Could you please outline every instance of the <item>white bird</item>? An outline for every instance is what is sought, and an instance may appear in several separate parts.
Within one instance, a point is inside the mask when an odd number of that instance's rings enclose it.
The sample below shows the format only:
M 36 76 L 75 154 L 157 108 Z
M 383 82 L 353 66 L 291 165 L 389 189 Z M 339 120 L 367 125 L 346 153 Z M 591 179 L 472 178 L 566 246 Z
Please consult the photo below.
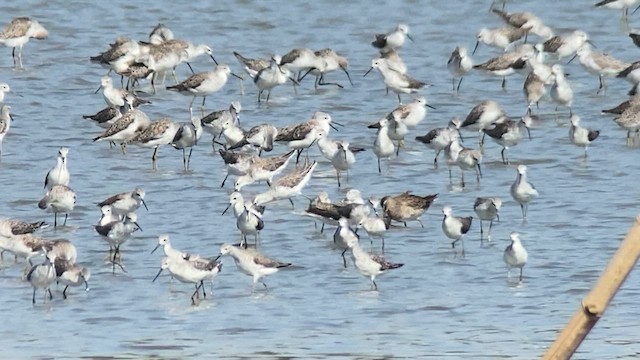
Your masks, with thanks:
M 528 203 L 538 196 L 538 192 L 533 185 L 528 181 L 527 176 L 527 169 L 526 165 L 519 165 L 517 168 L 517 175 L 515 180 L 510 189 L 511 194 L 515 201 L 519 203 L 522 211 L 523 219 L 526 220 L 527 218 Z
M 175 137 L 180 127 L 178 124 L 167 118 L 163 118 L 152 123 L 146 128 L 131 139 L 131 142 L 142 147 L 150 147 L 155 149 L 152 155 L 152 165 L 154 170 L 157 169 L 157 155 L 159 147 L 163 145 L 167 145 L 171 143 Z
M 212 280 L 221 271 L 222 263 L 217 261 L 218 257 L 209 259 L 201 258 L 195 261 L 191 261 L 179 258 L 165 257 L 162 261 L 161 268 L 153 280 L 153 283 L 159 277 L 163 270 L 167 269 L 173 277 L 184 283 L 193 283 L 195 286 L 195 290 L 191 297 L 192 304 L 196 304 L 195 299 L 199 297 L 199 290 L 203 289 L 203 295 L 206 299 L 206 293 L 204 285 L 204 280 Z
M 353 86 L 350 76 L 347 69 L 348 67 L 348 62 L 346 58 L 338 54 L 333 49 L 328 48 L 313 52 L 319 61 L 320 66 L 309 69 L 308 72 L 302 76 L 301 81 L 306 74 L 311 73 L 317 77 L 313 86 L 317 89 L 318 86 L 329 85 L 334 85 L 340 88 L 344 87 L 338 83 L 329 83 L 324 81 L 324 75 L 339 69 L 345 72 L 350 83 Z
M 258 102 L 260 103 L 262 99 L 262 95 L 264 91 L 267 91 L 266 102 L 269 101 L 271 90 L 275 87 L 286 83 L 290 78 L 294 83 L 294 87 L 297 82 L 291 78 L 291 74 L 289 70 L 280 66 L 279 61 L 282 59 L 278 56 L 273 56 L 269 66 L 258 71 L 253 78 L 254 83 L 258 89 Z
M 406 37 L 407 38 L 412 41 L 413 41 L 410 31 L 409 26 L 405 24 L 399 24 L 394 30 L 388 33 L 384 34 L 375 34 L 374 41 L 371 43 L 373 47 L 379 49 L 381 53 L 385 53 L 389 51 L 399 50 L 398 49 L 403 46 Z
M 483 132 L 490 137 L 497 143 L 503 147 L 501 153 L 503 164 L 509 164 L 509 161 L 505 154 L 507 149 L 520 143 L 524 136 L 524 132 L 526 131 L 530 140 L 531 140 L 530 127 L 532 123 L 532 118 L 528 115 L 527 115 L 518 120 L 507 119 L 501 122 L 493 124 L 493 127 L 483 129 Z
M 50 301 L 52 298 L 50 287 L 56 278 L 55 259 L 56 261 L 55 254 L 47 254 L 43 263 L 32 267 L 28 273 L 26 279 L 31 283 L 33 290 L 32 303 L 35 304 L 35 294 L 37 289 L 45 289 L 45 298 L 48 291 Z
M 382 251 L 384 254 L 385 242 L 384 235 L 388 229 L 387 225 L 384 220 L 376 215 L 377 216 L 370 216 L 362 217 L 358 225 L 364 228 L 372 242 L 372 238 L 377 237 L 381 238 L 382 246 Z M 372 201 L 371 204 L 375 204 L 377 203 Z
M 451 143 L 453 136 L 459 136 L 460 119 L 454 118 L 449 122 L 447 127 L 438 128 L 431 130 L 425 135 L 416 137 L 416 140 L 424 144 L 435 151 L 434 163 L 434 167 L 438 167 L 437 159 L 440 152 L 445 149 Z
M 452 207 L 446 206 L 441 210 L 444 216 L 442 222 L 442 229 L 444 233 L 448 238 L 454 240 L 451 244 L 455 252 L 455 244 L 459 241 L 461 242 L 462 252 L 463 258 L 465 255 L 464 243 L 462 238 L 469 230 L 471 226 L 472 222 L 472 217 L 458 217 L 453 215 Z
M 599 77 L 599 86 L 597 94 L 604 88 L 606 92 L 607 86 L 603 76 L 615 76 L 629 66 L 630 64 L 627 63 L 615 58 L 607 53 L 594 52 L 589 44 L 585 44 L 577 50 L 575 55 L 571 60 L 575 59 L 577 56 L 582 67 L 590 73 Z
M 504 251 L 503 258 L 508 270 L 508 279 L 511 275 L 511 269 L 515 267 L 520 269 L 519 282 L 522 282 L 523 278 L 523 268 L 526 264 L 528 259 L 528 254 L 526 250 L 523 246 L 519 237 L 519 233 L 515 232 L 510 233 L 511 244 L 506 247 Z
M 228 150 L 234 150 L 242 147 L 246 145 L 250 145 L 252 149 L 258 150 L 258 156 L 261 156 L 262 150 L 269 152 L 273 150 L 273 144 L 278 133 L 278 129 L 273 125 L 265 123 L 255 126 L 248 131 L 244 132 L 242 140 L 238 142 L 234 145 L 228 148 Z
M 184 169 L 186 172 L 189 168 L 193 147 L 195 146 L 202 135 L 203 129 L 201 119 L 198 117 L 191 117 L 191 123 L 185 123 L 180 125 L 171 143 L 172 146 L 176 149 L 182 149 L 183 153 L 183 161 Z M 188 157 L 186 155 L 186 148 L 190 149 Z
M 63 291 L 63 299 L 67 298 L 66 292 L 70 286 L 79 286 L 83 284 L 85 285 L 85 291 L 89 291 L 88 279 L 89 281 L 91 274 L 89 269 L 69 261 L 62 259 L 56 257 L 55 264 L 56 275 L 59 282 L 66 286 Z
M 222 214 L 226 212 L 230 206 L 233 206 L 234 212 L 236 219 L 236 225 L 241 234 L 241 246 L 246 247 L 247 235 L 254 235 L 256 247 L 259 243 L 260 232 L 264 227 L 264 222 L 262 219 L 262 213 L 254 207 L 254 205 L 250 202 L 245 202 L 243 197 L 240 192 L 234 191 L 230 196 L 229 205 Z
M 131 191 L 116 194 L 97 204 L 98 207 L 111 206 L 112 208 L 113 214 L 117 216 L 117 219 L 131 212 L 135 212 L 142 204 L 148 212 L 147 204 L 144 200 L 145 192 L 140 186 Z M 100 224 L 105 226 L 106 224 Z
M 576 30 L 563 36 L 554 36 L 543 43 L 544 47 L 543 52 L 555 54 L 560 59 L 575 54 L 577 50 L 587 43 L 590 43 L 588 34 L 580 30 Z
M 472 69 L 473 65 L 472 59 L 468 56 L 467 49 L 463 47 L 456 47 L 452 53 L 447 63 L 447 67 L 449 71 L 452 75 L 452 89 L 458 92 L 464 76 Z M 456 88 L 455 82 L 456 78 L 460 78 L 460 79 Z
M 126 271 L 122 264 L 118 259 L 118 255 L 120 254 L 120 246 L 126 242 L 136 230 L 142 230 L 137 221 L 137 215 L 131 211 L 125 216 L 123 221 L 115 221 L 103 226 L 98 225 L 94 226 L 97 232 L 109 243 L 110 247 L 114 249 L 111 259 L 112 265 L 112 272 L 115 272 L 115 267 L 116 263 L 125 273 Z
M 590 144 L 596 139 L 597 139 L 600 133 L 599 131 L 586 128 L 580 126 L 580 117 L 576 115 L 571 115 L 571 124 L 569 132 L 569 138 L 572 143 L 577 146 L 584 147 L 584 156 L 587 157 L 587 150 Z
M 502 200 L 497 197 L 477 197 L 473 207 L 475 212 L 478 217 L 480 223 L 481 237 L 481 241 L 483 238 L 483 221 L 490 221 L 487 239 L 491 241 L 491 231 L 493 224 L 494 219 L 497 219 L 499 222 L 499 212 L 502 204 Z
M 270 202 L 278 200 L 288 199 L 293 206 L 293 202 L 291 198 L 300 194 L 302 190 L 308 183 L 318 162 L 314 162 L 295 169 L 291 172 L 277 180 L 270 186 L 269 190 L 256 196 L 253 201 L 253 204 L 257 206 Z
M 201 119 L 202 125 L 205 131 L 213 135 L 212 146 L 214 146 L 216 138 L 220 136 L 223 130 L 222 125 L 227 119 L 231 119 L 234 124 L 239 124 L 239 114 L 242 109 L 241 103 L 237 101 L 232 101 L 228 109 L 222 110 L 214 111 L 210 113 Z
M 24 45 L 32 38 L 40 40 L 48 38 L 48 31 L 37 21 L 28 17 L 16 17 L 0 32 L 0 44 L 9 47 L 13 47 L 12 54 L 14 66 L 22 67 L 22 50 Z M 18 61 L 16 61 L 16 48 L 18 48 Z
M 65 213 L 65 218 L 63 226 L 66 226 L 68 215 L 74 209 L 76 202 L 76 194 L 72 189 L 64 185 L 55 185 L 48 191 L 38 204 L 38 208 L 54 213 L 54 227 L 57 227 L 57 213 Z
M 378 275 L 384 274 L 387 270 L 396 269 L 401 267 L 405 264 L 399 263 L 392 263 L 386 260 L 382 256 L 368 253 L 360 247 L 359 242 L 357 237 L 347 237 L 347 246 L 351 251 L 353 260 L 356 267 L 362 275 L 369 278 L 371 282 L 371 290 L 377 291 L 378 289 L 375 279 Z
M 506 50 L 511 44 L 525 36 L 526 32 L 524 29 L 510 26 L 496 29 L 483 28 L 476 34 L 477 41 L 472 53 L 474 55 L 480 43 L 503 50 Z
M 341 186 L 340 177 L 341 171 L 347 171 L 347 181 L 349 176 L 348 170 L 352 167 L 351 166 L 357 161 L 353 152 L 364 151 L 364 149 L 358 148 L 354 148 L 350 147 L 349 143 L 345 141 L 341 141 L 337 143 L 337 150 L 334 154 L 330 160 L 332 164 L 335 169 L 339 187 Z
M 158 243 L 151 252 L 153 254 L 161 246 L 165 255 L 166 256 L 172 259 L 178 259 L 187 260 L 191 261 L 199 258 L 199 256 L 180 251 L 176 249 L 171 245 L 170 238 L 168 234 L 162 234 L 158 236 Z
M 333 239 L 334 245 L 338 246 L 340 249 L 344 249 L 341 255 L 343 259 L 343 264 L 346 269 L 347 265 L 345 255 L 346 251 L 349 250 L 348 242 L 352 239 L 358 241 L 359 237 L 350 227 L 348 219 L 344 217 L 340 217 L 338 221 L 338 226 L 334 232 Z
M 291 263 L 285 263 L 270 259 L 253 248 L 245 249 L 228 244 L 223 244 L 220 249 L 220 255 L 229 255 L 233 258 L 237 268 L 243 273 L 247 275 L 252 276 L 253 280 L 252 287 L 253 292 L 255 285 L 259 280 L 267 290 L 267 286 L 261 278 L 265 276 L 275 274 L 279 269 L 291 266 Z
M 248 168 L 245 174 L 238 176 L 235 182 L 235 191 L 239 191 L 243 187 L 252 183 L 263 180 L 267 182 L 267 185 L 272 184 L 273 178 L 281 173 L 287 166 L 294 154 L 295 150 L 292 150 L 287 153 L 275 156 L 262 158 L 254 156 L 248 160 Z
M 10 93 L 10 88 L 8 84 L 4 83 L 0 83 L 0 103 L 3 103 L 4 101 L 5 96 L 9 91 Z
M 558 106 L 564 106 L 569 108 L 570 112 L 570 116 L 573 116 L 572 111 L 573 91 L 569 83 L 566 79 L 562 66 L 558 64 L 554 64 L 552 67 L 552 71 L 553 83 L 550 93 L 551 97 Z
M 126 154 L 126 149 L 127 143 L 133 140 L 139 133 L 147 128 L 151 123 L 149 117 L 143 112 L 138 109 L 132 109 L 113 121 L 113 123 L 100 135 L 94 138 L 93 141 L 99 141 L 106 140 L 110 142 L 120 141 L 122 154 Z
M 478 150 L 467 148 L 460 144 L 458 135 L 457 134 L 453 136 L 452 140 L 447 148 L 444 149 L 447 156 L 447 162 L 449 166 L 449 178 L 451 183 L 451 165 L 457 165 L 461 170 L 461 184 L 463 188 L 465 186 L 464 177 L 464 171 L 466 170 L 475 169 L 477 181 L 479 183 L 482 176 L 481 166 L 480 165 L 482 158 L 482 153 Z
M 490 100 L 486 100 L 479 103 L 472 108 L 464 121 L 460 124 L 458 128 L 463 129 L 468 129 L 478 131 L 480 136 L 483 129 L 488 128 L 491 124 L 502 121 L 507 116 L 504 110 L 496 101 Z M 479 137 L 480 146 L 483 146 L 482 137 Z
M 389 131 L 390 121 L 386 119 L 382 119 L 378 124 L 379 127 L 377 133 L 373 149 L 374 153 L 377 157 L 378 165 L 378 170 L 380 174 L 381 172 L 380 158 L 387 158 L 390 162 L 390 158 L 393 154 L 395 150 L 395 146 L 392 141 L 389 135 Z M 373 125 L 368 126 L 373 128 Z
M 3 105 L 0 111 L 0 161 L 2 156 L 2 146 L 3 140 L 10 128 L 12 119 L 13 119 L 10 113 L 11 109 L 10 105 Z
M 69 186 L 70 175 L 67 167 L 67 156 L 70 148 L 65 147 L 61 147 L 58 151 L 57 161 L 55 166 L 47 173 L 45 177 L 44 186 L 47 190 L 51 190 L 55 185 L 62 185 Z
M 401 73 L 391 67 L 384 58 L 377 58 L 372 60 L 371 68 L 365 73 L 363 77 L 367 75 L 372 70 L 377 68 L 383 78 L 386 87 L 396 93 L 400 104 L 402 102 L 400 95 L 402 93 L 410 94 L 415 93 L 423 87 L 429 87 L 430 85 L 421 81 L 416 80 L 405 73 Z
M 189 108 L 192 117 L 192 106 L 197 96 L 203 97 L 202 108 L 204 108 L 206 97 L 220 90 L 227 83 L 229 74 L 240 79 L 241 77 L 233 73 L 228 65 L 217 65 L 213 71 L 198 73 L 191 76 L 179 84 L 172 86 L 167 86 L 168 90 L 178 91 L 179 93 L 193 97 L 190 103 Z

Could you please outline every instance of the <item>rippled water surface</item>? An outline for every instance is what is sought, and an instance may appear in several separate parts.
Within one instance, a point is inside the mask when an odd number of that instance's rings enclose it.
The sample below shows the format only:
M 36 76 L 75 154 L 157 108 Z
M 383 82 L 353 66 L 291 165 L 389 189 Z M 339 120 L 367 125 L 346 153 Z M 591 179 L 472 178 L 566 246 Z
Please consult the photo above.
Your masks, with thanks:
M 209 2 L 173 1 L 46 2 L 33 0 L 0 3 L 1 23 L 24 14 L 40 20 L 50 31 L 49 40 L 28 42 L 24 50 L 25 70 L 11 69 L 11 49 L 0 48 L 0 78 L 13 88 L 7 98 L 16 116 L 10 133 L 5 139 L 0 174 L 0 216 L 53 221 L 37 207 L 45 173 L 54 163 L 58 146 L 70 146 L 69 166 L 78 203 L 65 228 L 44 230 L 42 237 L 71 239 L 78 247 L 80 262 L 93 270 L 90 293 L 74 288 L 65 302 L 56 291 L 52 303 L 31 305 L 31 287 L 20 279 L 22 266 L 5 263 L 0 273 L 0 343 L 5 358 L 106 356 L 125 357 L 157 356 L 174 358 L 201 357 L 411 357 L 495 359 L 500 358 L 534 359 L 542 354 L 598 277 L 638 212 L 638 149 L 625 147 L 625 133 L 598 111 L 623 101 L 629 84 L 611 78 L 608 93 L 596 97 L 597 79 L 587 74 L 576 61 L 565 68 L 575 92 L 574 111 L 582 116 L 584 125 L 602 130 L 586 161 L 580 148 L 569 145 L 567 116 L 553 116 L 554 106 L 545 98 L 539 110 L 543 118 L 532 129 L 533 139 L 509 150 L 512 162 L 529 164 L 530 178 L 542 195 L 530 205 L 529 222 L 522 224 L 519 207 L 508 194 L 516 169 L 500 164 L 500 147 L 489 141 L 485 147 L 484 177 L 478 186 L 469 173 L 467 189 L 449 185 L 446 168 L 433 169 L 431 152 L 412 139 L 446 123 L 454 116 L 464 117 L 476 102 L 494 98 L 514 117 L 526 111 L 520 75 L 507 79 L 507 91 L 500 90 L 500 80 L 474 72 L 464 79 L 460 95 L 452 95 L 446 61 L 456 44 L 472 49 L 478 29 L 503 25 L 488 9 L 490 1 L 397 1 L 377 6 L 367 1 L 265 2 L 246 0 Z M 437 193 L 441 196 L 423 218 L 425 229 L 413 222 L 406 228 L 394 227 L 387 236 L 385 256 L 406 265 L 378 279 L 379 292 L 370 292 L 368 282 L 351 265 L 344 270 L 338 251 L 332 248 L 331 227 L 321 235 L 310 220 L 299 215 L 308 201 L 298 197 L 294 211 L 286 201 L 268 206 L 261 250 L 294 266 L 266 279 L 271 291 L 251 293 L 250 278 L 238 272 L 229 257 L 214 285 L 213 296 L 193 307 L 188 300 L 193 286 L 168 281 L 150 282 L 160 266 L 160 255 L 149 255 L 160 233 L 170 233 L 175 247 L 205 255 L 216 255 L 221 244 L 239 239 L 232 216 L 221 216 L 231 188 L 219 189 L 224 173 L 221 158 L 211 151 L 208 134 L 194 151 L 191 173 L 182 172 L 181 152 L 163 146 L 158 171 L 151 170 L 150 150 L 133 147 L 126 156 L 90 139 L 102 131 L 80 117 L 103 108 L 103 96 L 94 93 L 105 70 L 87 61 L 121 34 L 143 40 L 159 21 L 170 26 L 178 37 L 212 45 L 216 59 L 242 72 L 231 51 L 253 57 L 286 52 L 293 47 L 333 48 L 349 58 L 354 87 L 314 89 L 307 78 L 296 96 L 290 86 L 274 89 L 270 104 L 257 106 L 254 86 L 248 81 L 244 97 L 233 79 L 223 91 L 207 99 L 207 110 L 226 108 L 229 101 L 242 100 L 244 126 L 270 121 L 279 126 L 307 119 L 321 109 L 348 126 L 330 135 L 368 148 L 351 172 L 348 186 L 338 190 L 330 163 L 322 160 L 304 194 L 327 190 L 333 199 L 341 198 L 350 186 L 376 197 L 411 190 L 418 194 Z M 424 92 L 434 108 L 407 140 L 407 146 L 382 175 L 378 175 L 371 147 L 375 134 L 364 127 L 398 106 L 394 95 L 385 96 L 379 74 L 362 78 L 376 52 L 369 44 L 373 33 L 390 30 L 402 21 L 410 25 L 416 42 L 406 44 L 402 54 L 412 76 L 434 84 Z M 635 61 L 640 50 L 631 44 L 618 12 L 593 8 L 590 1 L 510 1 L 508 10 L 532 10 L 557 31 L 579 28 L 588 32 L 597 47 L 627 61 Z M 638 273 L 631 275 L 576 357 L 583 359 L 627 358 L 640 355 L 638 316 Z M 113 274 L 103 259 L 108 248 L 91 227 L 100 215 L 95 204 L 114 193 L 130 190 L 135 184 L 145 187 L 150 212 L 138 212 L 142 231 L 122 247 L 128 274 Z M 501 196 L 504 202 L 500 223 L 495 225 L 492 245 L 480 248 L 478 223 L 466 237 L 467 258 L 454 258 L 440 227 L 442 206 L 450 205 L 458 215 L 472 215 L 475 196 Z M 519 231 L 530 256 L 523 285 L 508 284 L 501 255 L 511 231 Z M 186 122 L 189 98 L 161 90 L 144 110 L 154 119 L 166 116 Z M 481 46 L 474 59 L 479 62 L 496 55 L 496 50 Z M 204 58 L 192 62 L 197 71 L 209 70 L 211 62 Z M 344 74 L 332 73 L 326 79 L 348 85 Z M 246 197 L 263 191 L 264 184 L 246 187 Z M 177 77 L 186 78 L 189 69 L 180 65 Z M 636 14 L 629 20 L 633 26 L 640 20 Z M 309 156 L 321 160 L 315 147 Z M 466 145 L 476 145 L 472 134 Z

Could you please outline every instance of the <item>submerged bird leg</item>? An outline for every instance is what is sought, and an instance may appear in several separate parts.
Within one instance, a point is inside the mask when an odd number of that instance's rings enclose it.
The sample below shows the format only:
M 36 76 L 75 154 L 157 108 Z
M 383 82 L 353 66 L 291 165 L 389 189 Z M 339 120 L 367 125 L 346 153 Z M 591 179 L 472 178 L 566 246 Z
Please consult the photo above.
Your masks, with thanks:
M 347 247 L 346 250 L 345 248 L 341 255 L 343 259 L 343 262 L 344 268 L 347 268 L 347 264 L 345 254 L 348 249 Z
M 461 82 L 462 84 L 463 77 L 461 77 L 459 81 L 457 86 L 456 91 L 458 93 L 460 88 Z

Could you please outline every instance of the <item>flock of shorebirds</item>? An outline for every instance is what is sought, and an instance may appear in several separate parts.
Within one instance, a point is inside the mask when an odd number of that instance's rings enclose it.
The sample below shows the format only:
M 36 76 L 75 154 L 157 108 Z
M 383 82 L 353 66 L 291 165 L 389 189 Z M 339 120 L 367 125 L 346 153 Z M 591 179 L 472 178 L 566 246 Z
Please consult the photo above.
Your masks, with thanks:
M 159 235 L 157 249 L 163 247 L 164 255 L 157 278 L 165 270 L 181 282 L 195 284 L 192 302 L 197 303 L 201 291 L 206 298 L 204 282 L 213 280 L 222 267 L 220 256 L 231 255 L 238 269 L 266 287 L 262 278 L 292 264 L 274 260 L 260 253 L 260 232 L 265 226 L 265 206 L 273 201 L 289 200 L 301 194 L 319 163 L 310 159 L 309 151 L 316 147 L 334 168 L 339 188 L 364 149 L 329 137 L 330 130 L 346 125 L 334 121 L 330 114 L 319 111 L 303 122 L 283 127 L 265 123 L 246 130 L 240 126 L 241 103 L 235 100 L 226 108 L 205 114 L 206 97 L 224 89 L 230 76 L 243 79 L 224 64 L 218 64 L 210 47 L 175 38 L 172 30 L 161 24 L 152 30 L 147 42 L 121 37 L 90 61 L 109 69 L 99 86 L 107 106 L 95 114 L 84 116 L 105 130 L 93 139 L 119 145 L 125 155 L 128 143 L 153 149 L 152 164 L 156 170 L 159 148 L 166 144 L 183 151 L 184 171 L 190 171 L 191 154 L 204 132 L 211 134 L 214 151 L 217 144 L 228 173 L 220 186 L 224 187 L 229 174 L 235 177 L 226 212 L 231 208 L 241 235 L 240 244 L 223 244 L 217 257 L 203 257 L 173 249 L 168 234 Z M 504 51 L 484 63 L 475 64 L 464 47 L 456 47 L 446 65 L 452 75 L 452 92 L 460 91 L 463 78 L 474 69 L 502 78 L 502 87 L 506 87 L 506 77 L 518 72 L 525 75 L 526 115 L 513 120 L 496 101 L 488 100 L 474 105 L 464 120 L 452 119 L 446 126 L 434 129 L 414 139 L 435 151 L 434 166 L 438 166 L 439 153 L 444 151 L 451 184 L 453 167 L 461 170 L 460 186 L 465 187 L 464 172 L 473 171 L 479 184 L 485 134 L 502 146 L 502 163 L 511 164 L 505 150 L 522 142 L 536 117 L 533 109 L 548 91 L 555 105 L 569 109 L 569 142 L 583 148 L 585 158 L 590 144 L 598 138 L 599 132 L 580 126 L 580 117 L 572 112 L 573 92 L 559 59 L 576 57 L 585 70 L 599 78 L 598 92 L 606 91 L 605 76 L 621 77 L 633 84 L 631 99 L 605 112 L 616 114 L 615 122 L 627 132 L 627 142 L 636 142 L 640 125 L 640 102 L 635 94 L 640 80 L 640 62 L 628 63 L 592 49 L 588 34 L 580 29 L 560 36 L 531 12 L 508 12 L 491 8 L 507 25 L 503 27 L 479 30 L 473 54 L 481 44 Z M 310 199 L 305 213 L 326 225 L 337 226 L 333 239 L 347 267 L 345 253 L 350 250 L 356 269 L 370 280 L 371 288 L 377 290 L 376 276 L 404 265 L 384 259 L 384 237 L 392 222 L 418 221 L 439 195 L 418 196 L 408 191 L 397 195 L 363 197 L 359 190 L 351 188 L 341 202 L 332 202 L 325 191 Z M 380 51 L 364 76 L 376 68 L 387 90 L 396 94 L 400 105 L 368 127 L 377 130 L 371 149 L 378 160 L 378 172 L 382 172 L 381 160 L 399 155 L 408 133 L 426 118 L 428 105 L 425 96 L 417 96 L 403 104 L 401 95 L 417 93 L 430 85 L 411 77 L 399 51 L 411 36 L 410 27 L 402 23 L 388 33 L 375 35 L 372 46 Z M 77 264 L 76 246 L 67 240 L 50 241 L 33 234 L 46 223 L 0 219 L 0 250 L 28 260 L 25 279 L 33 286 L 32 302 L 36 301 L 36 289 L 44 289 L 51 299 L 50 285 L 57 281 L 64 284 L 63 297 L 68 287 L 84 285 L 88 291 L 89 270 Z M 235 57 L 257 88 L 257 102 L 269 102 L 272 89 L 290 82 L 294 89 L 310 74 L 315 76 L 314 87 L 343 85 L 325 80 L 328 73 L 342 70 L 351 84 L 347 58 L 330 49 L 315 51 L 299 47 L 282 56 L 274 55 L 270 59 L 248 58 L 234 51 Z M 108 258 L 113 273 L 118 268 L 126 272 L 120 256 L 121 247 L 139 228 L 135 211 L 146 204 L 144 189 L 140 187 L 115 195 L 98 204 L 103 215 L 94 230 L 111 246 Z M 63 227 L 76 204 L 76 194 L 71 187 L 67 161 L 70 149 L 62 146 L 58 152 L 56 165 L 46 174 L 44 185 L 46 192 L 37 207 L 54 213 L 54 226 L 59 226 L 58 215 L 64 213 Z M 188 96 L 191 122 L 179 124 L 166 117 L 152 122 L 139 107 L 148 104 L 159 87 Z M 0 44 L 13 48 L 14 66 L 22 67 L 22 48 L 31 38 L 46 39 L 48 32 L 38 21 L 22 16 L 13 20 L 0 34 Z M 456 216 L 451 206 L 443 207 L 442 230 L 451 243 L 455 256 L 464 256 L 463 236 L 470 231 L 473 218 Z M 526 220 L 528 204 L 539 195 L 527 177 L 528 167 L 520 164 L 509 192 L 519 205 Z M 472 206 L 480 223 L 481 240 L 485 238 L 483 222 L 490 222 L 486 238 L 490 240 L 494 220 L 498 220 L 502 201 L 499 197 L 478 197 Z M 502 257 L 507 267 L 520 269 L 518 280 L 522 282 L 527 253 L 515 231 Z M 189 61 L 207 54 L 215 64 L 213 71 L 194 73 Z M 11 126 L 11 107 L 3 104 L 0 114 L 0 147 Z M 381 252 L 362 248 L 357 230 L 363 228 L 370 238 L 381 238 Z M 637 0 L 604 0 L 595 6 L 624 9 L 624 17 Z M 251 199 L 244 199 L 241 189 L 264 180 L 269 188 Z M 479 150 L 463 145 L 461 130 L 471 130 L 479 133 Z M 194 74 L 178 82 L 175 69 L 184 62 Z M 262 156 L 273 150 L 276 143 L 284 143 L 288 150 L 277 156 Z M 10 91 L 9 84 L 0 84 L 0 103 Z M 32 265 L 32 258 L 45 253 L 44 263 Z M 193 110 L 195 99 L 202 98 L 200 112 Z M 176 84 L 163 85 L 169 72 Z M 296 167 L 282 176 L 295 156 Z M 142 81 L 148 81 L 150 90 L 140 91 Z M 120 76 L 120 86 L 114 85 L 113 72 Z M 640 35 L 630 34 L 633 41 L 640 46 Z M 252 245 L 247 240 L 247 235 L 256 238 Z

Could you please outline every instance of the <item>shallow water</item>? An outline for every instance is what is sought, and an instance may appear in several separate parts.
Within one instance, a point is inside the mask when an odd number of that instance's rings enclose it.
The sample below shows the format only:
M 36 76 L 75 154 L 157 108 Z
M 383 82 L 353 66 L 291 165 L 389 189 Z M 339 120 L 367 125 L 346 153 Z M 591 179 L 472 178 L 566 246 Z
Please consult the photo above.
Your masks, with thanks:
M 28 42 L 24 50 L 24 70 L 11 69 L 11 49 L 0 49 L 0 78 L 13 88 L 7 99 L 16 116 L 10 133 L 5 139 L 0 174 L 0 216 L 53 221 L 37 208 L 44 176 L 54 163 L 58 146 L 70 146 L 69 166 L 79 202 L 66 227 L 44 230 L 42 237 L 70 239 L 78 248 L 80 262 L 92 268 L 91 291 L 74 288 L 65 302 L 57 291 L 51 303 L 31 305 L 31 287 L 20 279 L 22 264 L 0 270 L 0 302 L 3 306 L 0 343 L 6 358 L 142 357 L 266 357 L 341 358 L 410 357 L 496 359 L 531 359 L 541 355 L 590 289 L 637 214 L 637 148 L 625 147 L 625 133 L 599 111 L 616 105 L 624 99 L 629 84 L 610 78 L 607 94 L 596 97 L 597 81 L 575 62 L 565 68 L 575 92 L 574 112 L 582 116 L 583 125 L 602 130 L 585 162 L 581 149 L 569 144 L 567 115 L 553 116 L 554 106 L 545 98 L 539 111 L 543 118 L 532 130 L 533 139 L 508 150 L 513 164 L 529 164 L 530 178 L 541 194 L 530 206 L 528 223 L 522 224 L 519 206 L 510 198 L 509 187 L 515 177 L 515 167 L 500 164 L 500 148 L 488 139 L 485 150 L 484 175 L 479 186 L 468 172 L 468 187 L 450 186 L 446 167 L 433 170 L 433 153 L 412 139 L 446 123 L 454 116 L 464 117 L 476 102 L 494 98 L 514 117 L 526 111 L 519 75 L 507 79 L 507 91 L 500 90 L 500 80 L 474 72 L 465 78 L 459 95 L 452 95 L 446 61 L 456 44 L 472 49 L 478 29 L 503 25 L 488 9 L 489 1 L 435 2 L 404 1 L 377 7 L 365 1 L 294 3 L 284 2 L 222 1 L 215 4 L 159 1 L 147 4 L 118 1 L 104 3 L 27 1 L 0 5 L 3 24 L 15 16 L 28 15 L 40 20 L 50 32 L 49 40 Z M 406 44 L 402 54 L 411 75 L 434 85 L 423 92 L 435 108 L 408 137 L 407 146 L 380 176 L 371 150 L 360 155 L 347 187 L 338 190 L 330 163 L 322 160 L 304 193 L 310 196 L 326 189 L 333 199 L 340 199 L 350 186 L 377 197 L 409 190 L 419 194 L 440 193 L 440 198 L 423 218 L 425 229 L 413 222 L 406 228 L 394 227 L 386 237 L 386 257 L 406 265 L 378 279 L 379 292 L 369 292 L 369 283 L 350 265 L 344 270 L 338 251 L 331 248 L 333 227 L 320 234 L 310 219 L 299 216 L 307 201 L 300 197 L 293 212 L 286 201 L 268 206 L 262 238 L 263 252 L 296 265 L 266 279 L 271 291 L 251 293 L 250 278 L 239 273 L 228 257 L 209 297 L 197 306 L 190 306 L 191 286 L 169 282 L 166 276 L 151 284 L 160 264 L 160 255 L 150 255 L 160 233 L 169 233 L 177 249 L 214 256 L 222 243 L 239 239 L 232 216 L 221 217 L 231 187 L 219 188 L 224 175 L 221 158 L 212 152 L 207 134 L 193 153 L 191 173 L 183 173 L 181 152 L 165 147 L 160 149 L 159 171 L 151 170 L 150 150 L 132 147 L 126 156 L 90 139 L 102 131 L 80 116 L 94 113 L 105 105 L 100 94 L 93 94 L 105 70 L 87 61 L 120 34 L 143 40 L 159 21 L 169 26 L 179 38 L 212 45 L 216 59 L 241 72 L 232 51 L 253 57 L 286 52 L 293 47 L 332 48 L 349 58 L 354 87 L 314 89 L 306 79 L 296 95 L 289 86 L 274 89 L 270 104 L 257 105 L 254 86 L 245 81 L 246 94 L 242 97 L 235 79 L 221 92 L 207 100 L 207 110 L 226 108 L 231 100 L 243 101 L 243 126 L 272 122 L 279 126 L 304 120 L 321 109 L 348 126 L 331 136 L 370 148 L 375 134 L 365 127 L 397 106 L 395 95 L 386 96 L 378 73 L 362 78 L 376 52 L 369 44 L 373 33 L 390 30 L 399 22 L 409 23 L 416 42 Z M 598 47 L 628 61 L 637 60 L 638 49 L 632 45 L 618 12 L 593 8 L 590 2 L 574 0 L 558 2 L 510 1 L 508 10 L 533 11 L 556 30 L 583 28 Z M 600 322 L 585 341 L 576 359 L 623 359 L 640 354 L 637 317 L 638 273 L 631 275 Z M 114 193 L 128 191 L 136 185 L 144 186 L 150 211 L 137 213 L 143 230 L 123 246 L 123 259 L 129 273 L 112 275 L 110 266 L 102 262 L 108 248 L 91 227 L 100 216 L 95 204 Z M 500 222 L 494 226 L 494 241 L 482 249 L 479 244 L 479 226 L 475 222 L 466 240 L 467 258 L 454 258 L 440 227 L 442 206 L 451 205 L 457 215 L 472 215 L 475 196 L 500 196 L 504 201 Z M 523 285 L 508 284 L 501 255 L 511 231 L 519 231 L 530 256 Z M 189 98 L 162 90 L 144 110 L 153 120 L 165 116 L 186 122 Z M 481 46 L 474 59 L 479 63 L 497 54 L 496 50 Z M 192 63 L 198 72 L 212 67 L 205 57 Z M 348 84 L 344 74 L 333 73 L 326 80 Z M 243 193 L 253 195 L 264 190 L 264 185 L 252 185 Z M 178 78 L 186 78 L 189 69 L 178 67 Z M 466 146 L 475 146 L 475 135 L 467 135 Z M 311 158 L 321 158 L 314 148 Z M 286 151 L 281 145 L 273 153 Z

